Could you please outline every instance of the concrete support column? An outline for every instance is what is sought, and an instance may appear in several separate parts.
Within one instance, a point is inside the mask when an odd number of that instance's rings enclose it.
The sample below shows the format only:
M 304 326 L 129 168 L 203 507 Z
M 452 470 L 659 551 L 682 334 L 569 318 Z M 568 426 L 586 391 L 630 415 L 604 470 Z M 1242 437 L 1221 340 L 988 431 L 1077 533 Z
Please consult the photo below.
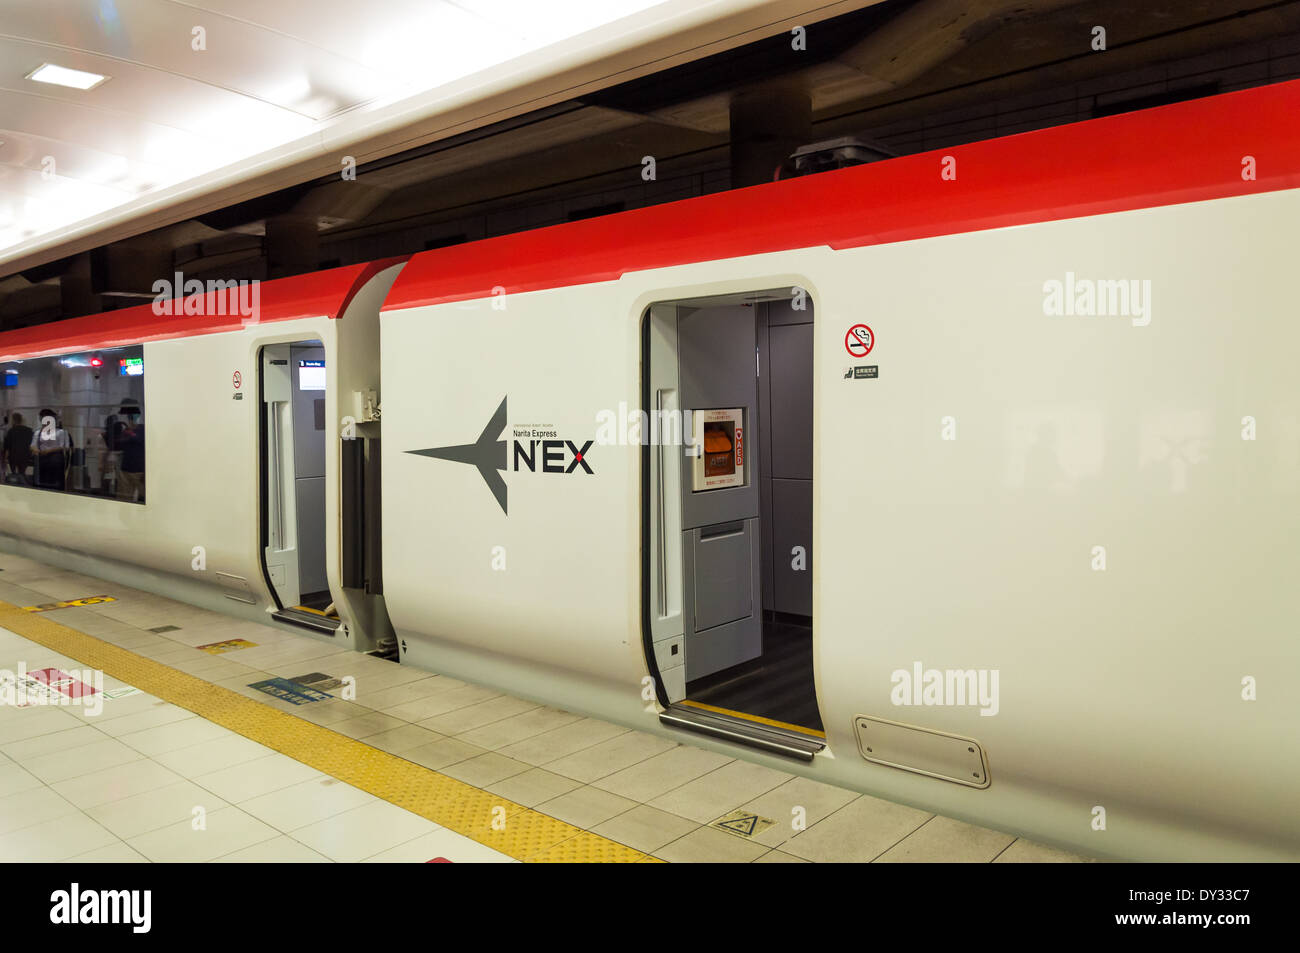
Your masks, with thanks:
M 265 247 L 267 260 L 267 276 L 272 279 L 317 270 L 319 260 L 320 242 L 316 219 L 311 216 L 283 215 L 266 219 Z
M 777 167 L 791 152 L 810 141 L 812 112 L 810 95 L 804 88 L 790 84 L 773 84 L 745 89 L 733 94 L 730 105 L 730 152 L 732 188 L 738 188 L 772 181 Z
M 156 293 L 154 283 L 161 279 L 173 281 L 173 252 L 171 246 L 162 235 L 154 234 L 133 238 L 95 249 L 90 254 L 90 273 L 93 291 L 108 298 L 152 299 Z
M 100 296 L 94 290 L 92 279 L 91 254 L 87 252 L 74 257 L 65 271 L 61 274 L 59 284 L 61 311 L 64 318 L 76 317 L 98 313 L 104 310 Z

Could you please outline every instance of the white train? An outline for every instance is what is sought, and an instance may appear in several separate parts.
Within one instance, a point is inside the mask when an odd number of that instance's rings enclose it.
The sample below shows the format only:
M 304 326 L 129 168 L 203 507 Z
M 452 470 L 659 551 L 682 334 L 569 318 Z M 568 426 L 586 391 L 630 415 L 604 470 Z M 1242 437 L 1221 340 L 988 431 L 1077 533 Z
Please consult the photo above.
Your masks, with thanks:
M 1288 83 L 1001 139 L 265 284 L 256 315 L 226 314 L 238 293 L 193 297 L 190 315 L 158 316 L 151 305 L 0 335 L 5 408 L 68 435 L 60 490 L 36 488 L 20 452 L 0 490 L 2 544 L 10 550 L 275 624 L 293 624 L 366 652 L 396 638 L 402 661 L 948 815 L 1111 859 L 1280 860 L 1300 857 L 1300 671 L 1295 593 L 1300 503 L 1300 331 L 1293 296 L 1300 182 L 1300 84 Z M 147 479 L 123 478 L 120 417 L 128 397 L 145 423 Z

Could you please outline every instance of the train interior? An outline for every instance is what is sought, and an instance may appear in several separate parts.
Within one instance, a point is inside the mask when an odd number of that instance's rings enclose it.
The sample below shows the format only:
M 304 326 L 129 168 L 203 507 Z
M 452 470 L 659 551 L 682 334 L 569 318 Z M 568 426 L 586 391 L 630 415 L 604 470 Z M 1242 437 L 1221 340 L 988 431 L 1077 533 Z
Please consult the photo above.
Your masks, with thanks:
M 813 302 L 804 292 L 787 290 L 675 302 L 653 306 L 648 324 L 649 370 L 647 404 L 659 419 L 658 446 L 652 448 L 649 526 L 657 565 L 651 567 L 651 641 L 666 694 L 674 707 L 814 738 L 822 736 L 813 671 L 812 573 L 812 424 Z M 680 418 L 685 453 L 668 453 L 673 428 L 661 422 Z
M 263 432 L 262 474 L 263 480 L 263 548 L 266 576 L 280 608 L 275 614 L 277 619 L 331 634 L 339 627 L 326 575 L 325 426 L 326 367 L 324 347 L 318 340 L 264 346 L 261 361 L 261 389 Z

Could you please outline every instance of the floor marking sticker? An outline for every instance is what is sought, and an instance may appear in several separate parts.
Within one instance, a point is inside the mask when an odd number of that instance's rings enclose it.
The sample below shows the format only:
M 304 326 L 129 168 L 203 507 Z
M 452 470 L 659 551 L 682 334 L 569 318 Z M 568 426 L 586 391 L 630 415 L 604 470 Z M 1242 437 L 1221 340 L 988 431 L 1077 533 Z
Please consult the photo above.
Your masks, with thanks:
M 148 631 L 155 634 L 161 634 L 174 631 L 178 631 L 180 627 L 172 625 L 163 625 L 157 627 L 149 628 Z
M 315 690 L 292 680 L 283 678 L 273 678 L 249 684 L 249 687 L 277 697 L 296 705 L 308 704 L 313 702 L 332 699 L 333 696 Z
M 233 639 L 197 646 L 197 648 L 210 654 L 221 654 L 230 651 L 238 650 L 256 646 L 258 644 L 242 639 Z
M 709 825 L 711 827 L 744 837 L 750 838 L 776 824 L 774 820 L 758 816 L 758 815 L 739 809 Z
M 5 671 L 0 676 L 0 703 L 20 708 L 27 708 L 61 704 L 68 704 L 69 700 L 79 700 L 98 694 L 102 694 L 101 690 L 73 675 L 56 668 L 49 668 L 27 671 L 20 666 L 18 673 Z M 94 681 L 96 673 L 88 671 L 80 673 Z
M 22 607 L 24 612 L 41 612 L 70 607 L 81 607 L 116 601 L 114 597 L 103 595 L 98 596 L 86 597 L 80 599 L 42 604 L 36 606 Z
M 79 698 L 89 694 L 97 694 L 100 690 L 83 682 L 74 676 L 59 669 L 53 668 L 45 668 L 28 673 L 31 677 L 70 698 Z

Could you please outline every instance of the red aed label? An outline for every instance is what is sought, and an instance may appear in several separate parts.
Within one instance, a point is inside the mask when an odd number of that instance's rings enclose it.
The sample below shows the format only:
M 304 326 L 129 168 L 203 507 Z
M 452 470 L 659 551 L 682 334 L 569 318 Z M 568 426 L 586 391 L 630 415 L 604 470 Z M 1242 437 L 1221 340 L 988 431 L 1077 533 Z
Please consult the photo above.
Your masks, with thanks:
M 743 442 L 743 433 L 742 428 L 736 427 L 734 432 L 735 442 L 735 461 L 737 467 L 742 466 L 744 461 Z

